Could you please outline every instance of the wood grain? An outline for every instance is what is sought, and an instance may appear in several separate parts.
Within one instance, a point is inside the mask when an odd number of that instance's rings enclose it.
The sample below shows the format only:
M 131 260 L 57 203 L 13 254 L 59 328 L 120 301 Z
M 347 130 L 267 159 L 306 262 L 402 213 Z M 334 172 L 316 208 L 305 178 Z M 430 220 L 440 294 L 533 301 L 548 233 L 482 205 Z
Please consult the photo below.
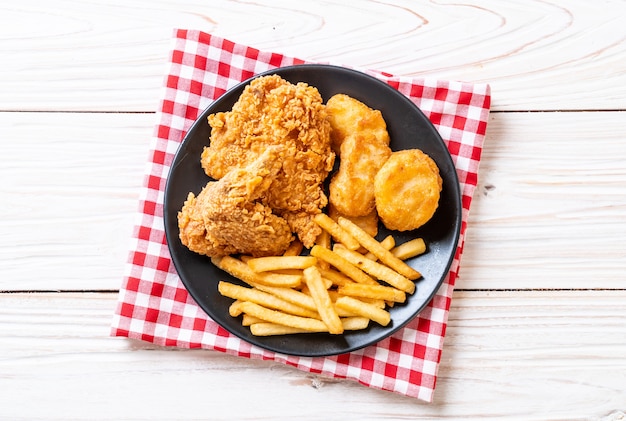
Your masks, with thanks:
M 423 418 L 456 419 L 582 420 L 597 419 L 624 411 L 624 385 L 626 381 L 626 330 L 626 292 L 562 292 L 458 292 L 454 295 L 435 402 L 429 405 L 397 395 L 373 390 L 349 381 L 330 380 L 278 364 L 232 357 L 213 351 L 186 351 L 155 347 L 147 343 L 108 337 L 110 320 L 116 301 L 116 294 L 0 294 L 0 391 L 0 417 L 13 420 L 48 419 L 198 419 L 227 420 L 292 419 L 307 420 L 332 419 L 359 420 Z
M 626 288 L 626 280 L 623 275 L 626 199 L 626 151 L 622 145 L 626 135 L 623 112 L 600 113 L 492 113 L 479 173 L 479 182 L 471 212 L 457 289 L 572 288 Z M 0 193 L 4 206 L 0 207 L 0 219 L 4 240 L 0 245 L 0 264 L 3 268 L 0 290 L 111 290 L 119 287 L 133 225 L 154 118 L 152 114 L 68 113 L 0 113 L 0 126 L 7 141 L 3 147 Z
M 76 290 L 115 289 L 119 287 L 138 203 L 139 189 L 143 181 L 143 172 L 148 156 L 148 144 L 155 119 L 153 114 L 72 114 L 40 113 L 0 113 L 1 140 L 3 153 L 0 159 L 0 194 L 2 201 L 0 208 L 0 228 L 3 237 L 0 243 L 1 290 L 50 290 L 67 289 Z
M 624 265 L 626 249 L 623 244 L 626 233 L 624 218 L 626 214 L 626 150 L 624 146 L 626 112 L 606 113 L 508 113 L 492 115 L 479 171 L 479 182 L 470 216 L 460 278 L 457 288 L 626 288 L 626 279 L 618 273 Z
M 286 0 L 129 0 L 125 2 L 64 0 L 25 0 L 0 3 L 0 327 L 0 420 L 128 419 L 295 420 L 400 420 L 415 419 L 598 420 L 626 420 L 626 279 L 623 275 L 626 202 L 626 33 L 623 28 L 626 2 L 618 0 L 518 1 L 472 0 L 464 2 L 407 0 L 345 2 L 341 0 L 294 2 Z M 434 403 L 429 404 L 345 381 L 323 378 L 276 363 L 255 361 L 211 351 L 170 349 L 108 336 L 124 267 L 168 55 L 174 27 L 203 30 L 251 46 L 311 60 L 377 69 L 403 75 L 490 83 L 493 107 L 468 227 L 460 273 L 450 312 Z
M 341 1 L 276 2 L 268 0 L 249 2 L 222 0 L 189 0 L 178 2 L 135 0 L 119 3 L 102 1 L 52 0 L 7 2 L 0 6 L 0 110 L 154 111 L 165 71 L 172 29 L 176 27 L 202 30 L 259 48 L 312 60 L 383 70 L 396 74 L 490 83 L 493 90 L 493 109 L 500 110 L 626 109 L 626 34 L 623 29 L 624 2 L 610 0 L 594 1 L 576 0 L 560 3 L 481 0 L 454 2 L 361 1 L 357 8 L 353 3 Z

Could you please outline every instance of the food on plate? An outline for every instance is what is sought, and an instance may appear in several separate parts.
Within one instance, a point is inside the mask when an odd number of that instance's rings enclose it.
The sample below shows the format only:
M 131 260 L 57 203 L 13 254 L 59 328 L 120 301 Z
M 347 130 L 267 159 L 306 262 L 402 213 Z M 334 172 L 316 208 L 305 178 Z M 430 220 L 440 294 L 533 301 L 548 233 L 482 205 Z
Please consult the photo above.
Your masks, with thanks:
M 388 284 L 402 291 L 413 293 L 415 290 L 415 284 L 409 279 L 387 266 L 374 261 L 359 253 L 348 249 L 340 245 L 335 245 L 333 251 L 349 262 L 374 278 L 382 280 Z
M 356 250 L 360 247 L 359 243 L 343 229 L 337 224 L 337 222 L 327 215 L 323 213 L 316 215 L 314 219 L 316 223 L 318 223 L 323 230 L 329 233 L 331 237 L 335 239 L 338 242 L 344 244 L 348 248 L 352 250 Z
M 246 262 L 250 268 L 256 272 L 263 272 L 290 269 L 305 269 L 316 264 L 318 260 L 312 256 L 286 256 L 273 256 L 253 258 Z
M 404 261 L 425 252 L 426 246 L 421 237 L 398 245 L 392 234 L 377 241 L 379 220 L 389 229 L 403 231 L 419 226 L 431 218 L 437 207 L 441 184 L 438 168 L 429 157 L 419 150 L 392 152 L 389 146 L 389 135 L 382 114 L 348 95 L 336 94 L 324 105 L 317 89 L 304 83 L 293 84 L 274 75 L 259 77 L 246 86 L 231 111 L 212 114 L 207 118 L 211 128 L 210 145 L 202 151 L 201 164 L 207 175 L 212 178 L 197 196 L 190 192 L 178 215 L 179 235 L 182 243 L 194 252 L 209 256 L 214 265 L 241 281 L 241 285 L 223 281 L 218 282 L 218 293 L 234 300 L 227 310 L 258 336 L 321 332 L 337 335 L 350 330 L 366 329 L 372 322 L 385 326 L 391 322 L 390 307 L 403 302 L 416 290 L 415 282 L 422 275 Z M 329 198 L 324 191 L 324 184 L 339 154 L 339 167 L 328 184 Z
M 304 269 L 304 278 L 309 291 L 315 303 L 318 312 L 322 320 L 327 326 L 329 333 L 334 334 L 340 334 L 344 331 L 342 323 L 332 302 L 330 296 L 324 283 L 319 270 L 315 266 Z
M 270 189 L 266 190 L 263 203 L 287 221 L 305 247 L 311 247 L 321 230 L 312 218 L 327 205 L 328 199 L 323 189 L 324 181 L 334 165 L 335 155 L 331 148 L 330 137 L 331 128 L 327 116 L 326 108 L 317 89 L 304 83 L 292 84 L 276 74 L 257 78 L 247 85 L 231 111 L 212 114 L 207 119 L 211 127 L 210 144 L 202 153 L 201 163 L 207 175 L 217 180 L 225 177 L 231 170 L 244 167 L 258 158 L 269 145 L 282 145 L 284 149 L 281 159 L 281 167 L 273 181 Z
M 426 154 L 418 149 L 409 149 L 394 152 L 377 173 L 374 182 L 374 188 L 377 212 L 381 220 L 386 227 L 393 230 L 404 231 L 413 230 L 419 228 L 431 219 L 437 209 L 442 188 L 442 180 L 436 163 Z
M 332 129 L 331 135 L 331 139 L 333 150 L 338 153 L 343 140 L 350 136 L 356 131 L 367 132 L 378 139 L 389 144 L 389 136 L 387 130 L 386 124 L 379 110 L 373 110 L 365 104 L 345 94 L 336 94 L 327 100 L 326 107 Z
M 390 314 L 389 312 L 374 305 L 359 300 L 349 296 L 342 296 L 336 300 L 336 306 L 340 308 L 360 316 L 373 320 L 383 326 L 387 326 L 390 322 Z
M 276 179 L 281 168 L 282 147 L 275 146 L 270 148 L 246 166 L 232 170 L 218 181 L 209 181 L 196 198 L 191 192 L 178 215 L 179 235 L 183 244 L 193 251 L 209 256 L 221 256 L 238 253 L 250 254 L 254 256 L 267 256 L 280 254 L 285 251 L 293 239 L 291 228 L 285 219 L 273 213 L 272 208 L 265 204 L 261 199 Z
M 421 277 L 421 274 L 403 261 L 395 256 L 378 241 L 347 219 L 343 218 L 339 218 L 338 224 L 351 234 L 365 248 L 392 269 L 410 280 L 415 280 Z
M 329 217 L 335 221 L 337 221 L 339 217 L 343 217 L 350 220 L 372 236 L 376 236 L 378 232 L 379 218 L 376 209 L 374 209 L 369 213 L 365 215 L 359 216 L 349 216 L 342 214 L 334 207 L 332 203 L 329 203 L 326 210 Z
M 426 250 L 426 246 L 425 241 L 421 238 L 415 238 L 397 246 L 391 249 L 392 254 L 397 257 L 403 260 L 417 256 L 424 253 Z
M 247 287 L 223 281 L 219 282 L 218 289 L 221 294 L 234 300 L 228 309 L 231 317 L 241 317 L 241 324 L 250 328 L 250 332 L 256 336 L 264 336 L 324 332 L 335 335 L 351 330 L 360 330 L 368 327 L 370 320 L 385 327 L 391 322 L 391 316 L 388 309 L 397 303 L 405 302 L 407 295 L 415 292 L 414 284 L 382 261 L 377 262 L 339 242 L 335 242 L 332 250 L 317 244 L 311 250 L 310 256 L 282 256 L 263 258 L 236 258 L 229 256 L 211 258 L 216 265 L 243 281 Z M 265 279 L 275 276 L 294 276 L 282 274 L 286 267 L 291 270 L 302 268 L 301 275 L 302 282 L 287 287 L 268 284 Z M 372 238 L 377 245 L 364 241 L 372 249 L 383 248 L 387 253 L 396 243 L 393 237 L 388 236 L 380 242 Z M 335 233 L 338 238 L 350 238 L 353 227 L 347 229 L 340 225 L 333 225 L 331 230 L 344 230 L 342 234 Z M 324 268 L 321 263 L 330 263 L 331 268 Z
M 370 215 L 375 211 L 374 182 L 375 175 L 391 154 L 389 143 L 390 139 L 386 128 L 386 124 L 381 112 L 370 108 L 361 102 L 345 94 L 336 94 L 328 100 L 326 107 L 332 129 L 331 134 L 333 148 L 339 155 L 339 169 L 332 177 L 329 187 L 329 201 L 340 214 L 350 217 L 358 217 Z

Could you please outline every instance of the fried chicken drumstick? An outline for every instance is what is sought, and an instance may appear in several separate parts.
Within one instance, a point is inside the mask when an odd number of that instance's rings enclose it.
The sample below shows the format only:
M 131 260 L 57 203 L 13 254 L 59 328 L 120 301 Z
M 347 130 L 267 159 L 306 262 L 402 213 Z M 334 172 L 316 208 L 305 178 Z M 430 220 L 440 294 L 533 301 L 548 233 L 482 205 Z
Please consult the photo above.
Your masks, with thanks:
M 281 254 L 293 240 L 291 228 L 285 219 L 273 213 L 271 208 L 263 203 L 262 199 L 275 181 L 282 167 L 281 161 L 284 148 L 277 146 L 270 147 L 255 160 L 243 168 L 234 168 L 218 181 L 210 181 L 196 197 L 191 192 L 178 216 L 181 242 L 191 250 L 197 253 L 213 257 L 239 253 L 248 254 L 256 257 Z

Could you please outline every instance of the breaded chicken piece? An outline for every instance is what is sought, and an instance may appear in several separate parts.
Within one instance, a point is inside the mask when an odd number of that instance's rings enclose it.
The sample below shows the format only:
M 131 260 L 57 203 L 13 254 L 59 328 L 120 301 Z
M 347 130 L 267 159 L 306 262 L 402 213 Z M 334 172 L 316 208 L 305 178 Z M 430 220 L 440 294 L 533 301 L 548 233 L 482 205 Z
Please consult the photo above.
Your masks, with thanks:
M 373 110 L 358 100 L 343 94 L 337 94 L 330 98 L 327 104 L 327 111 L 331 122 L 333 147 L 339 149 L 339 171 L 332 177 L 329 187 L 329 200 L 339 213 L 348 217 L 359 217 L 370 215 L 375 211 L 374 178 L 379 170 L 392 153 L 389 144 L 389 137 L 383 117 L 379 110 Z
M 282 148 L 274 146 L 269 148 L 253 162 L 243 168 L 235 168 L 219 180 L 209 182 L 197 197 L 190 193 L 178 217 L 181 241 L 191 250 L 211 257 L 240 253 L 256 256 L 280 255 L 293 240 L 292 230 L 286 220 L 272 212 L 271 208 L 259 201 L 267 192 L 281 169 Z
M 339 154 L 341 143 L 348 137 L 357 132 L 369 132 L 371 135 L 387 145 L 389 145 L 389 137 L 386 124 L 380 111 L 372 109 L 365 104 L 345 94 L 335 94 L 327 101 L 326 108 L 332 129 L 331 134 L 331 145 L 336 154 Z
M 323 190 L 323 183 L 334 164 L 335 155 L 330 146 L 330 126 L 322 99 L 317 89 L 304 83 L 291 84 L 275 74 L 254 79 L 245 89 L 231 111 L 212 114 L 207 118 L 211 127 L 210 146 L 204 149 L 200 160 L 207 175 L 216 179 L 223 178 L 231 169 L 244 167 L 254 160 L 270 145 L 284 145 L 284 151 L 281 168 L 263 200 L 276 214 L 284 217 L 305 247 L 311 247 L 321 230 L 311 218 L 327 205 L 328 199 Z
M 419 228 L 431 219 L 438 207 L 443 182 L 437 165 L 429 156 L 419 149 L 409 149 L 394 152 L 375 177 L 375 188 L 376 206 L 380 219 L 386 227 L 393 230 L 406 231 Z

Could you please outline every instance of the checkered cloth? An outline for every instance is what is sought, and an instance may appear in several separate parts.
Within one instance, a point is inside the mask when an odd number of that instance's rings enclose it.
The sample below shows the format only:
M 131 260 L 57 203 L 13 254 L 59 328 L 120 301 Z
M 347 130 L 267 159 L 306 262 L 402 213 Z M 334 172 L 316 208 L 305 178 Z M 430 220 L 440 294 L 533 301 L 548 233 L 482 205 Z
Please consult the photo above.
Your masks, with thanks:
M 164 230 L 163 202 L 166 179 L 177 148 L 195 119 L 210 103 L 236 84 L 261 72 L 282 66 L 302 64 L 306 61 L 274 53 L 265 52 L 205 33 L 189 30 L 174 30 L 171 63 L 157 117 L 158 121 L 151 144 L 136 226 L 133 232 L 128 262 L 112 324 L 111 335 L 133 338 L 164 346 L 211 349 L 246 358 L 277 361 L 304 371 L 330 377 L 354 380 L 369 387 L 390 391 L 432 402 L 454 285 L 457 278 L 470 205 L 477 182 L 477 174 L 490 106 L 490 89 L 488 85 L 393 76 L 387 73 L 368 70 L 364 71 L 386 82 L 410 98 L 431 120 L 446 143 L 457 169 L 461 187 L 463 211 L 460 240 L 450 272 L 432 300 L 419 315 L 391 337 L 358 351 L 329 357 L 302 357 L 282 355 L 256 347 L 229 333 L 208 317 L 189 295 L 180 280 L 170 258 Z

